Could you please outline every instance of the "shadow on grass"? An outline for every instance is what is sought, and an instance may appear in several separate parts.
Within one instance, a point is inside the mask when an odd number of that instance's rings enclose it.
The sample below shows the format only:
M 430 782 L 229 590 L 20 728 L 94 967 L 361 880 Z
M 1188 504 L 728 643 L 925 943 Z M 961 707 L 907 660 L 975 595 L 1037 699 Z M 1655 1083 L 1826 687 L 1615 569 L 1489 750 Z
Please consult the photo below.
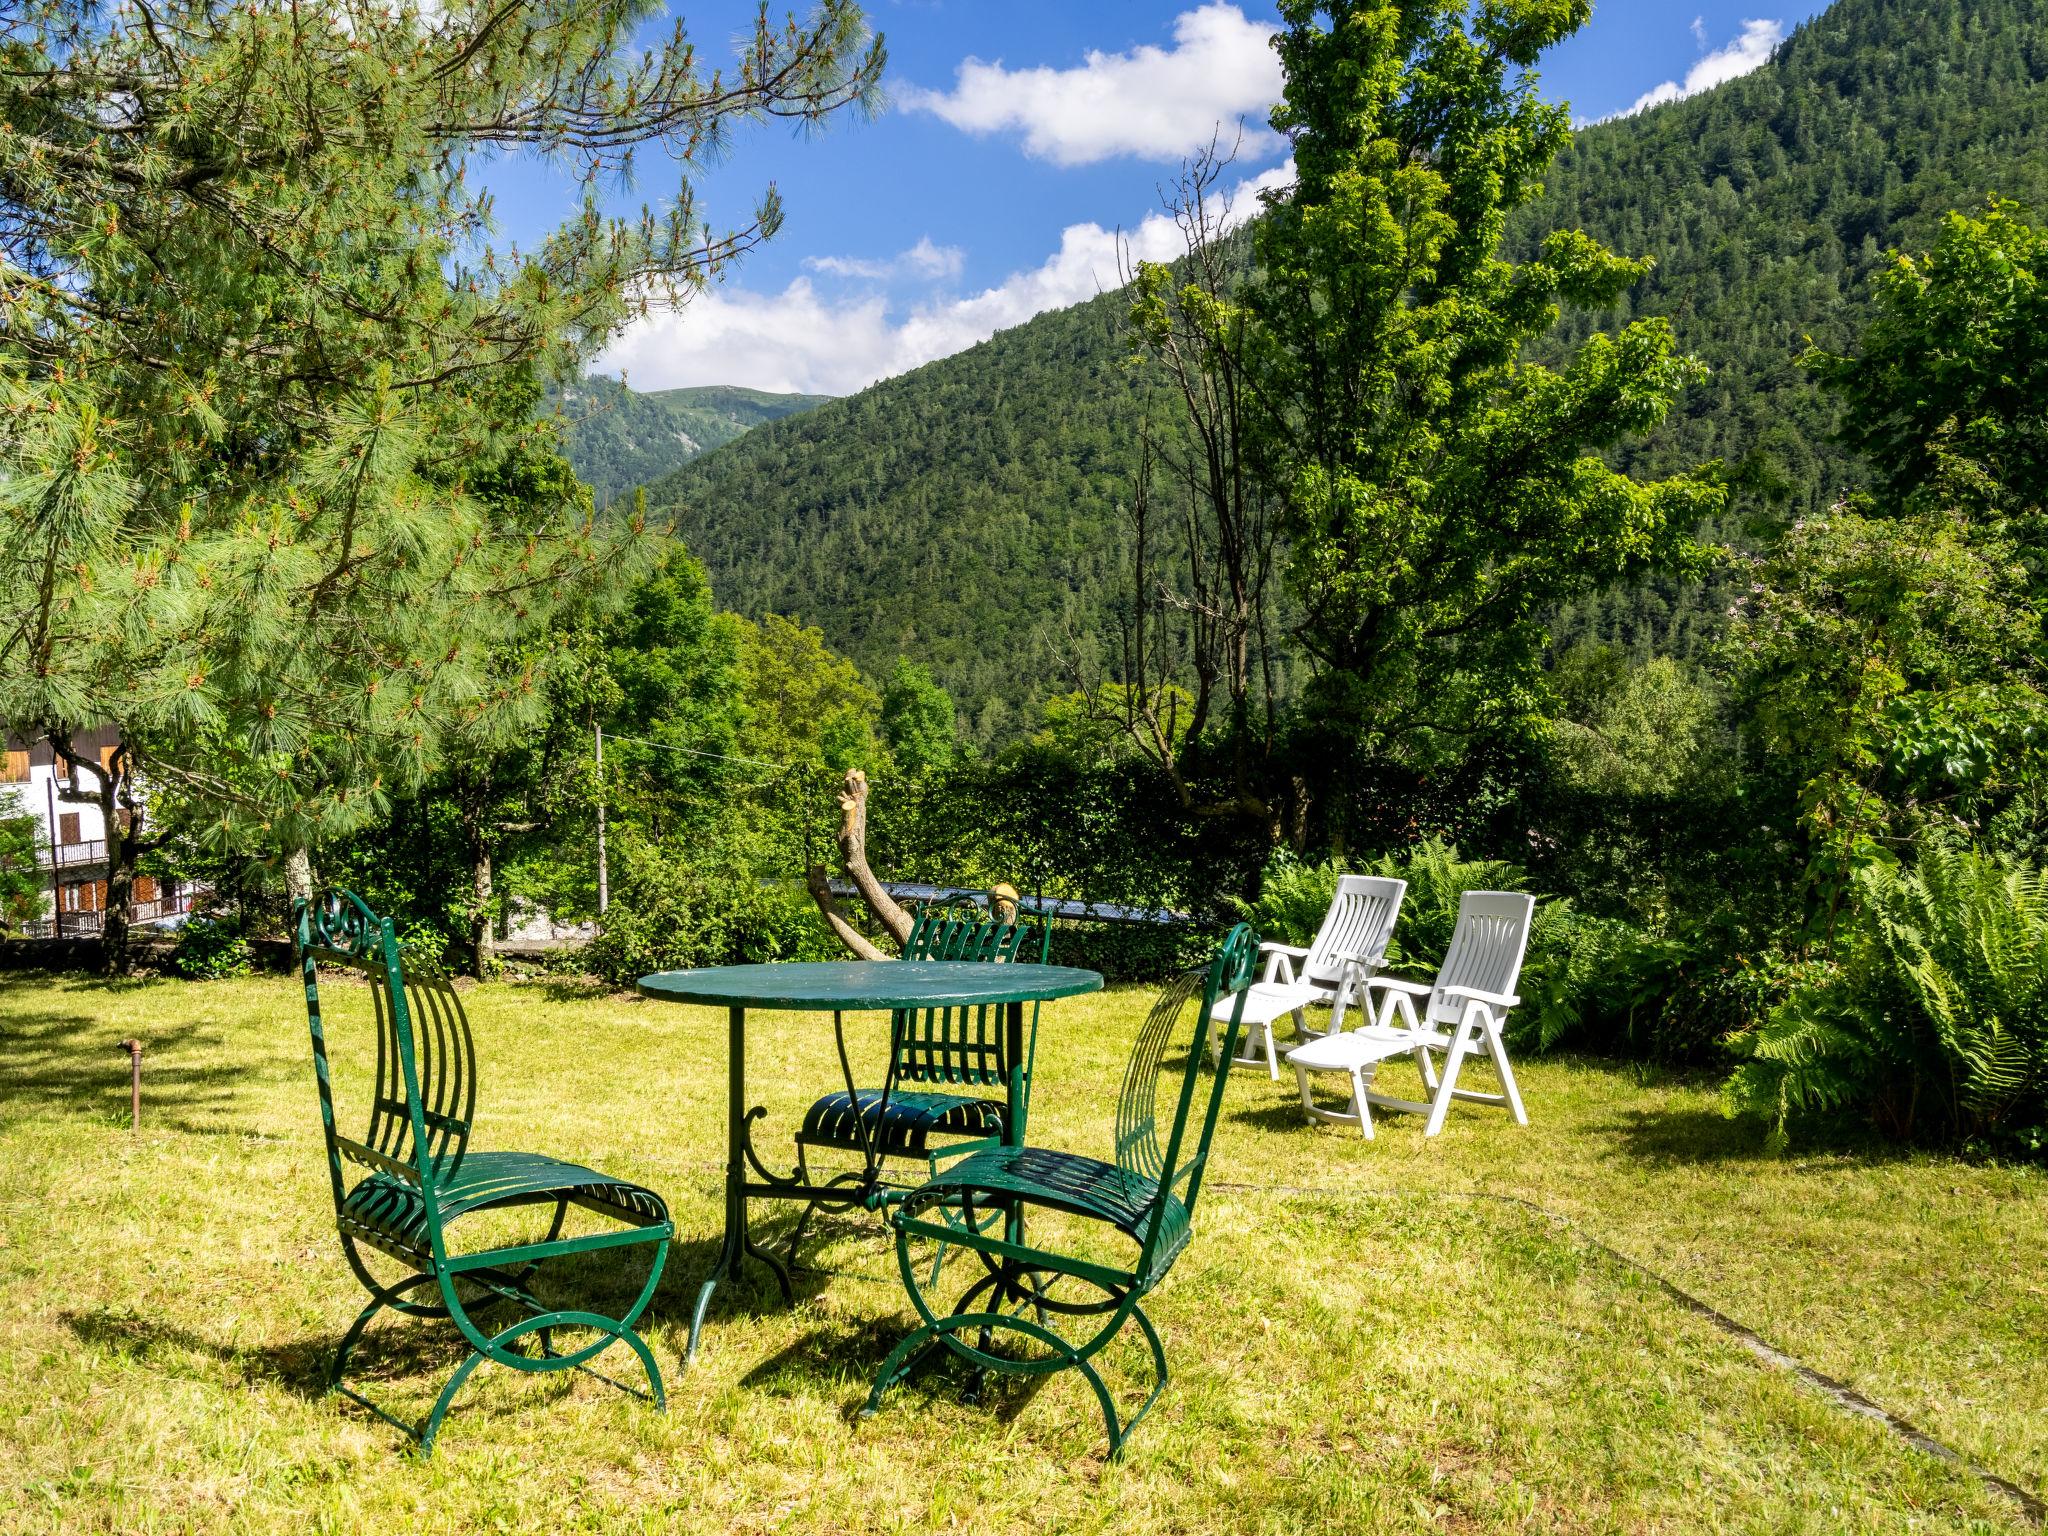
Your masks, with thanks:
M 1234 1123 L 1261 1130 L 1279 1132 L 1311 1129 L 1311 1124 L 1303 1114 L 1298 1093 L 1291 1082 L 1287 1084 L 1289 1095 L 1284 1101 L 1244 1106 L 1230 1110 L 1229 1116 Z M 1327 1095 L 1333 1107 L 1342 1107 L 1334 1095 Z
M 535 992 L 547 1001 L 556 1003 L 600 1001 L 608 999 L 629 999 L 639 996 L 629 989 L 620 988 L 590 975 L 561 975 L 537 978 L 523 978 L 512 983 L 520 992 Z
M 1848 1158 L 1872 1164 L 1893 1162 L 1911 1157 L 1911 1149 L 1881 1140 L 1863 1129 L 1841 1128 L 1830 1134 L 1813 1130 L 1803 1134 L 1796 1154 L 1791 1159 L 1771 1151 L 1757 1122 L 1731 1118 L 1715 1110 L 1696 1108 L 1623 1108 L 1598 1129 L 1613 1139 L 1617 1154 L 1653 1168 L 1743 1164 L 1799 1167 L 1809 1157 Z
M 57 1011 L 46 1000 L 39 1009 L 10 1009 L 0 1025 L 0 1102 L 14 1109 L 29 1106 L 124 1123 L 129 1115 L 130 1065 L 121 1024 Z M 192 1024 L 163 1020 L 138 1031 L 143 1043 L 143 1123 L 145 1130 L 169 1128 L 185 1134 L 216 1135 L 238 1130 L 224 1113 L 246 1068 L 227 1055 L 221 1033 Z
M 807 1390 L 835 1389 L 849 1392 L 844 1417 L 855 1421 L 866 1404 L 871 1382 L 891 1352 L 915 1324 L 908 1314 L 815 1327 L 749 1371 L 739 1384 L 772 1396 L 791 1397 Z M 911 1377 L 891 1388 L 879 1412 L 917 1414 L 944 1396 L 983 1408 L 1002 1424 L 1012 1424 L 1055 1377 L 1051 1374 L 1013 1375 L 993 1372 L 978 1382 L 967 1365 L 942 1346 L 934 1345 L 914 1366 Z M 998 1342 L 991 1352 L 1005 1353 Z

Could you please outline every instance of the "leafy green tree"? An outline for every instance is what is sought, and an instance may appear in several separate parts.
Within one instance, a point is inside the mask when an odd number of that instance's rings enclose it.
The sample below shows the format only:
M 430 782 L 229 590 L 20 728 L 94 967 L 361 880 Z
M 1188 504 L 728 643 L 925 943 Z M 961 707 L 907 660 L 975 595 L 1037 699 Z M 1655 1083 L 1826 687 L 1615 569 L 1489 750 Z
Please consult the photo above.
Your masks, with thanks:
M 1143 752 L 1143 737 L 1129 727 L 1138 714 L 1131 689 L 1123 683 L 1104 681 L 1094 689 L 1053 696 L 1042 704 L 1040 728 L 1031 739 L 1031 745 L 1085 769 L 1126 763 Z M 1156 713 L 1163 723 L 1170 723 L 1175 733 L 1167 738 L 1169 749 L 1178 756 L 1187 750 L 1187 724 L 1195 718 L 1193 695 L 1177 684 L 1154 684 L 1149 692 Z
M 20 732 L 48 736 L 110 811 L 109 958 L 119 965 L 139 829 L 134 780 L 186 801 L 222 840 L 296 849 L 365 821 L 444 765 L 453 740 L 504 739 L 540 714 L 545 678 L 511 659 L 560 607 L 631 576 L 639 526 L 597 519 L 560 479 L 504 502 L 482 488 L 533 434 L 532 386 L 572 374 L 642 304 L 684 300 L 708 274 L 774 230 L 781 212 L 771 192 L 740 228 L 710 231 L 690 194 L 693 172 L 740 121 L 778 115 L 812 121 L 872 97 L 884 59 L 852 0 L 823 0 L 807 21 L 777 27 L 765 12 L 733 69 L 707 75 L 682 29 L 643 49 L 636 30 L 658 10 L 651 0 L 488 0 L 452 6 L 349 0 L 308 8 L 176 0 L 109 10 L 88 0 L 34 0 L 7 13 L 0 125 L 0 713 Z M 546 153 L 582 179 L 583 207 L 529 251 L 495 245 L 481 156 Z M 678 168 L 664 211 L 621 220 L 602 213 L 599 185 L 629 175 L 643 146 Z M 107 766 L 70 751 L 75 729 L 114 723 L 124 745 Z
M 1875 278 L 1877 312 L 1853 354 L 1812 353 L 1809 366 L 1845 403 L 1842 438 L 1878 468 L 1888 496 L 1898 505 L 1973 504 L 1987 514 L 2030 521 L 2024 536 L 2037 544 L 2044 538 L 2039 523 L 2048 502 L 2048 231 L 2028 224 L 2016 203 L 1994 199 L 1979 218 L 1951 212 L 1925 256 L 1897 255 Z
M 671 843 L 710 865 L 764 837 L 743 791 L 760 772 L 734 761 L 743 716 L 735 627 L 717 619 L 701 568 L 673 543 L 617 613 L 585 608 L 559 618 L 546 637 L 546 709 L 521 739 L 450 765 L 372 828 L 322 847 L 322 865 L 437 950 L 481 971 L 492 965 L 493 927 L 507 899 L 520 898 L 566 922 L 596 917 L 595 822 L 601 796 L 619 871 L 637 847 Z M 602 777 L 596 760 L 595 731 L 606 734 Z
M 1981 838 L 1999 820 L 2011 837 L 2013 805 L 2038 789 L 2048 725 L 2039 600 L 2048 544 L 2040 515 L 2048 480 L 2048 442 L 2040 401 L 2048 383 L 2047 302 L 2040 290 L 2048 239 L 2025 223 L 2012 204 L 1994 201 L 1982 218 L 1950 215 L 1926 256 L 1897 255 L 1878 277 L 1875 313 L 1854 353 L 1811 352 L 1808 366 L 1844 403 L 1844 437 L 1867 456 L 1883 489 L 1873 497 L 1796 524 L 1760 568 L 1757 589 L 1741 601 L 1732 646 L 1760 782 L 1775 778 L 1779 803 L 1795 799 L 1828 944 L 1859 867 L 1896 861 L 1930 830 Z
M 2009 547 L 1988 542 L 1952 513 L 1909 518 L 1872 516 L 1846 506 L 1798 524 L 1759 569 L 1756 589 L 1742 602 L 1729 644 L 1738 667 L 1736 703 L 1752 758 L 1753 799 L 1760 805 L 1794 803 L 1808 853 L 1807 872 L 1827 939 L 1855 871 L 1869 862 L 1894 862 L 1930 823 L 1973 833 L 2019 784 L 2039 772 L 2044 726 L 2039 615 L 2025 599 L 2023 574 Z
M 725 620 L 739 635 L 739 665 L 748 712 L 745 739 L 745 755 L 777 763 L 818 764 L 835 771 L 875 763 L 883 749 L 877 733 L 881 701 L 853 663 L 829 650 L 819 629 L 769 613 L 757 624 L 731 615 Z
M 1260 329 L 1258 395 L 1266 402 L 1302 645 L 1324 664 L 1309 706 L 1340 740 L 1410 751 L 1416 737 L 1457 738 L 1534 715 L 1546 609 L 1560 599 L 1683 557 L 1689 532 L 1719 499 L 1709 481 L 1687 475 L 1645 485 L 1617 472 L 1600 455 L 1623 438 L 1654 426 L 1703 370 L 1676 352 L 1668 324 L 1646 319 L 1589 339 L 1558 369 L 1524 360 L 1566 306 L 1607 309 L 1650 269 L 1573 230 L 1550 234 L 1520 263 L 1498 254 L 1509 215 L 1529 202 L 1569 134 L 1568 109 L 1539 99 L 1530 66 L 1588 18 L 1588 0 L 1283 0 L 1278 39 L 1287 91 L 1272 120 L 1292 144 L 1298 178 L 1255 228 L 1256 278 L 1247 298 Z
M 952 766 L 956 748 L 956 711 L 950 695 L 935 683 L 928 667 L 900 657 L 881 696 L 880 717 L 883 734 L 897 765 L 909 773 L 921 775 Z
M 18 791 L 0 792 L 0 925 L 11 931 L 19 931 L 42 912 L 48 882 L 38 865 L 39 821 L 24 811 Z

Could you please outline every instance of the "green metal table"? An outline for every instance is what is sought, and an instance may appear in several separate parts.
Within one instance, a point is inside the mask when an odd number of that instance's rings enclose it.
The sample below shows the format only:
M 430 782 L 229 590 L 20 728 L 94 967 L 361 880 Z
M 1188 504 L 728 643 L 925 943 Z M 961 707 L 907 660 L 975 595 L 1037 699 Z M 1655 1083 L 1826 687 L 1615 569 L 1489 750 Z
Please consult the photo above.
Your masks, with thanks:
M 638 991 L 657 1000 L 725 1007 L 728 1011 L 728 1146 L 723 1243 L 709 1277 L 702 1283 L 692 1316 L 686 1360 L 696 1359 L 704 1316 L 720 1279 L 736 1278 L 749 1254 L 771 1269 L 786 1300 L 794 1298 L 789 1272 L 777 1258 L 751 1241 L 746 1204 L 751 1197 L 810 1199 L 815 1190 L 809 1183 L 772 1174 L 751 1144 L 751 1124 L 767 1110 L 745 1103 L 745 1017 L 748 1009 L 832 1014 L 843 1069 L 846 1060 L 843 1029 L 844 1013 L 978 1006 L 1004 1006 L 1011 1076 L 1007 1092 L 1012 1111 L 1005 1119 L 1005 1138 L 1021 1144 L 1024 1128 L 1018 1106 L 1023 1054 L 1023 1006 L 1099 991 L 1104 979 L 1091 970 L 1036 964 L 993 965 L 963 961 L 845 962 L 739 965 L 652 974 L 639 979 Z

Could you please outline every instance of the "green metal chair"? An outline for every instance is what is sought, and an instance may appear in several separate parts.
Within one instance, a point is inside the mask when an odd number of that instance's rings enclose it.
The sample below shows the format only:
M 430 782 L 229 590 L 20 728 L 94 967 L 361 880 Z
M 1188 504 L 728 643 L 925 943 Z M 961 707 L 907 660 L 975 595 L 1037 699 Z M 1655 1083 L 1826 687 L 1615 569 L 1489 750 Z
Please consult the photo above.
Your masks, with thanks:
M 634 1326 L 654 1294 L 673 1232 L 664 1201 L 651 1191 L 580 1166 L 532 1154 L 475 1152 L 468 1148 L 476 1101 L 474 1042 L 460 1000 L 447 978 L 418 967 L 407 976 L 393 928 L 349 892 L 295 903 L 295 926 L 306 994 L 315 1072 L 338 1229 L 347 1261 L 372 1298 L 343 1337 L 330 1372 L 329 1387 L 402 1430 L 428 1455 L 454 1397 L 476 1367 L 487 1360 L 530 1373 L 578 1369 L 614 1343 L 623 1342 L 640 1361 L 656 1408 L 666 1404 L 658 1366 Z M 344 1383 L 348 1358 L 372 1319 L 385 1308 L 408 1316 L 450 1319 L 471 1346 L 420 1425 L 406 1424 Z M 338 1134 L 317 972 L 322 964 L 360 971 L 369 981 L 376 1015 L 377 1055 L 368 1129 L 360 1141 Z M 542 1264 L 562 1257 L 645 1243 L 655 1247 L 649 1273 L 634 1302 L 621 1317 L 551 1307 L 536 1299 L 529 1282 Z M 530 1204 L 555 1206 L 545 1238 L 458 1253 L 449 1242 L 449 1227 L 474 1213 Z M 572 1238 L 561 1234 L 571 1204 L 614 1219 L 624 1225 Z M 394 1260 L 410 1273 L 390 1283 L 371 1272 L 365 1249 Z M 599 1337 L 560 1353 L 553 1347 L 555 1329 L 594 1331 Z M 478 1316 L 508 1305 L 525 1314 L 499 1328 L 481 1323 Z M 537 1335 L 538 1354 L 513 1348 L 529 1335 Z
M 844 1210 L 887 1198 L 880 1188 L 885 1158 L 914 1159 L 930 1164 L 1022 1134 L 1007 1123 L 1013 1105 L 1020 1120 L 1027 1112 L 1038 1017 L 1034 1004 L 1027 1029 L 1015 1040 L 1003 1009 L 994 1006 L 896 1011 L 891 1017 L 889 1063 L 881 1089 L 856 1089 L 841 1033 L 837 1033 L 846 1088 L 814 1101 L 796 1134 L 799 1180 L 811 1180 L 807 1151 L 821 1148 L 862 1154 L 864 1168 L 827 1179 L 793 1230 L 788 1250 L 792 1259 L 811 1215 L 818 1210 Z M 918 912 L 903 949 L 903 960 L 947 960 L 992 963 L 1045 963 L 1049 953 L 1050 922 L 1009 921 L 971 909 L 965 912 L 929 909 Z
M 1249 926 L 1237 926 L 1207 965 L 1185 972 L 1165 988 L 1140 1029 L 1118 1098 L 1113 1162 L 1028 1146 L 992 1146 L 950 1163 L 894 1210 L 901 1278 L 922 1323 L 894 1349 L 877 1374 L 862 1416 L 875 1414 L 884 1393 L 938 1345 L 969 1363 L 975 1392 L 984 1371 L 1041 1376 L 1076 1368 L 1090 1384 L 1103 1414 L 1114 1458 L 1166 1387 L 1170 1375 L 1159 1334 L 1139 1303 L 1160 1284 L 1187 1245 L 1228 1074 L 1215 1072 L 1198 1119 L 1191 1122 L 1209 1018 L 1229 998 L 1224 1058 L 1233 1056 L 1242 1027 L 1243 995 L 1252 979 L 1259 945 Z M 1111 1227 L 1137 1248 L 1130 1264 L 1118 1265 L 1026 1244 L 1024 1220 L 1031 1208 L 1054 1211 Z M 1092 1360 L 1129 1322 L 1135 1321 L 1151 1352 L 1156 1382 L 1135 1413 L 1121 1423 L 1114 1400 Z M 986 1270 L 943 1315 L 919 1281 L 910 1252 L 913 1239 L 935 1240 L 974 1252 Z M 1045 1352 L 1015 1357 L 991 1352 L 994 1334 L 1016 1334 Z M 965 1225 L 928 1219 L 956 1207 L 967 1217 Z M 981 1212 L 1002 1212 L 1001 1227 L 975 1222 Z M 1167 1064 L 1166 1051 L 1175 1042 L 1185 1049 L 1178 1066 Z M 1054 1294 L 1069 1283 L 1088 1288 L 1079 1296 Z M 1161 1108 L 1170 1114 L 1162 1146 Z

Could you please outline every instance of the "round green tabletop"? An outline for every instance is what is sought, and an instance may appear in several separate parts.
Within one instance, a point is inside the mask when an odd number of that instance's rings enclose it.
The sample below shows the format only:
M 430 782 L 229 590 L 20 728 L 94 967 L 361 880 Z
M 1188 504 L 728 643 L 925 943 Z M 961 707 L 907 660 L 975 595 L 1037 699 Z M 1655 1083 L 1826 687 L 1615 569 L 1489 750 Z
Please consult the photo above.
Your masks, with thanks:
M 736 965 L 657 973 L 639 978 L 640 993 L 661 1000 L 717 1006 L 793 1011 L 879 1011 L 903 1008 L 939 1008 L 1049 1001 L 1101 990 L 1104 978 L 1093 970 L 1038 964 L 994 964 L 966 961 L 844 961 Z

